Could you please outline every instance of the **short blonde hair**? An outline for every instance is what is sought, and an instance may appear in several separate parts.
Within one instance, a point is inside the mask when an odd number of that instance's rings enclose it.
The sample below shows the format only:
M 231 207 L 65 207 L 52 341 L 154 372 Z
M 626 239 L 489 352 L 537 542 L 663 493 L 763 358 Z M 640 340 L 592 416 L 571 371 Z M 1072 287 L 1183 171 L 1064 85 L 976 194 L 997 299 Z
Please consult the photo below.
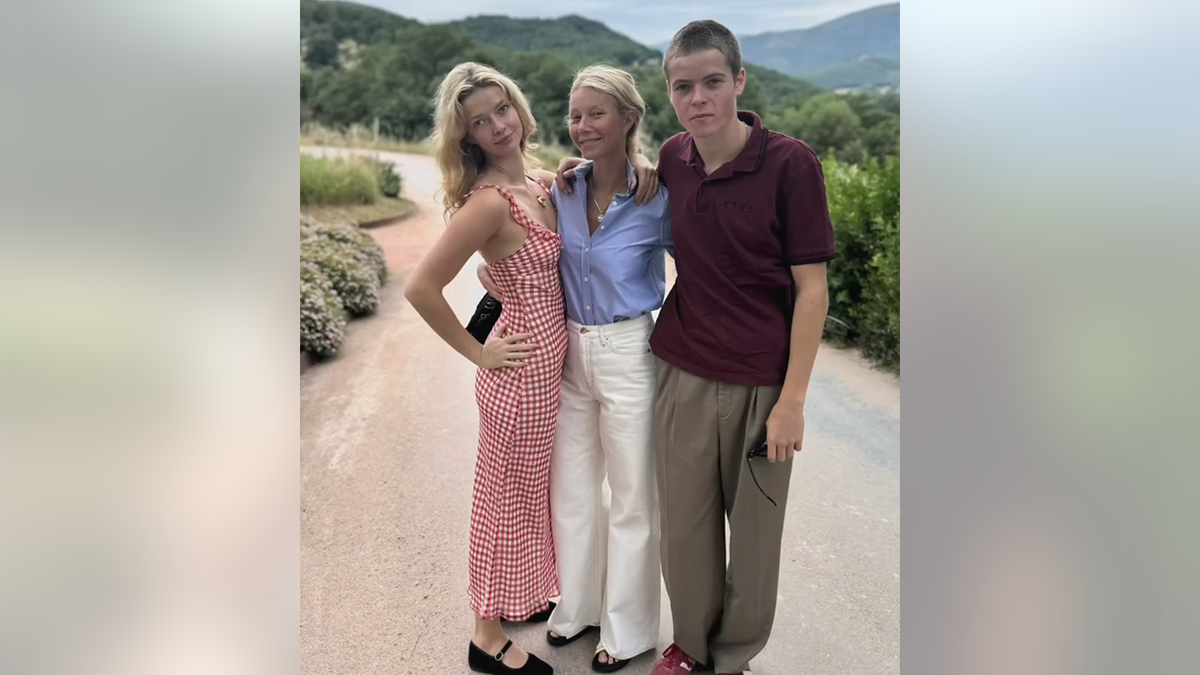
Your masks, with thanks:
M 595 65 L 584 68 L 577 73 L 570 91 L 571 95 L 581 87 L 588 87 L 610 96 L 614 99 L 619 114 L 624 115 L 630 112 L 634 112 L 634 122 L 626 136 L 626 153 L 630 157 L 638 152 L 639 148 L 638 132 L 646 111 L 645 104 L 637 89 L 634 77 L 629 73 L 618 68 L 606 65 Z
M 442 202 L 448 215 L 462 207 L 468 194 L 486 167 L 487 159 L 480 147 L 470 141 L 462 104 L 469 95 L 482 88 L 492 86 L 499 87 L 518 114 L 524 132 L 520 142 L 527 168 L 540 168 L 541 164 L 533 155 L 538 146 L 531 141 L 537 127 L 527 101 L 520 89 L 509 77 L 488 66 L 472 62 L 465 62 L 454 67 L 441 82 L 435 100 L 434 127 L 431 137 L 435 157 L 442 176 Z

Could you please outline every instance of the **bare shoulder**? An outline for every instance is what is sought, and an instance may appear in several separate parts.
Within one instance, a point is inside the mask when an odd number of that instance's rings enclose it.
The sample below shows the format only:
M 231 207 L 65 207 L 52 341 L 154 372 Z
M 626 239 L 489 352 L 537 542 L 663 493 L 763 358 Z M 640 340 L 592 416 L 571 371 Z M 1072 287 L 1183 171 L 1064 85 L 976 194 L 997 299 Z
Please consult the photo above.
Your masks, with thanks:
M 555 181 L 555 173 L 544 169 L 537 169 L 532 172 L 535 178 L 539 179 L 542 183 L 548 187 L 552 185 Z
M 461 209 L 452 215 L 449 223 L 450 227 L 459 228 L 464 227 L 474 229 L 484 230 L 493 233 L 500 229 L 508 215 L 510 203 L 498 190 L 488 188 L 474 192 Z

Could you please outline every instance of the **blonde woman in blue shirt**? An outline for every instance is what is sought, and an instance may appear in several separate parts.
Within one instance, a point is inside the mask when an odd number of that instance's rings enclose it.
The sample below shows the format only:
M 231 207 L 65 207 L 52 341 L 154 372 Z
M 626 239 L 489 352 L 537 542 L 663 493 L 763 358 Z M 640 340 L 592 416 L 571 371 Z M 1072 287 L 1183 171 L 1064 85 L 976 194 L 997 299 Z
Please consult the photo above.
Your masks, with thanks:
M 591 666 L 597 672 L 619 671 L 635 656 L 655 648 L 659 633 L 660 597 L 659 520 L 652 433 L 656 372 L 649 344 L 654 312 L 662 306 L 666 289 L 664 252 L 672 252 L 667 192 L 663 186 L 644 205 L 636 203 L 636 175 L 632 161 L 638 151 L 638 129 L 646 109 L 631 75 L 610 66 L 592 66 L 579 71 L 570 90 L 569 134 L 587 162 L 576 168 L 577 186 L 571 195 L 552 189 L 564 245 L 559 264 L 566 304 L 568 343 L 556 437 L 551 460 L 551 507 L 561 598 L 549 619 L 547 638 L 551 645 L 564 646 L 598 626 L 601 634 Z M 498 293 L 484 265 L 478 274 L 489 292 Z M 601 486 L 607 476 L 612 500 L 607 499 Z

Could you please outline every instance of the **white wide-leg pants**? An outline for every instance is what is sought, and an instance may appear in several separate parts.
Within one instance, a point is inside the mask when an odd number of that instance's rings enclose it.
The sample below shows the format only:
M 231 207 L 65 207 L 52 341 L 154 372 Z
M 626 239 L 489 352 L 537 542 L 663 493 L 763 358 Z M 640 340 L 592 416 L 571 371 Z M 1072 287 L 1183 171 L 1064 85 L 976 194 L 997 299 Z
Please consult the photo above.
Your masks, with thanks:
M 568 320 L 568 344 L 550 480 L 552 518 L 562 599 L 548 621 L 548 629 L 568 638 L 593 625 L 601 628 L 599 647 L 615 658 L 627 659 L 655 648 L 660 628 L 660 579 L 659 520 L 653 438 L 653 404 L 656 388 L 656 366 L 648 344 L 654 320 L 649 316 L 602 326 L 583 326 Z

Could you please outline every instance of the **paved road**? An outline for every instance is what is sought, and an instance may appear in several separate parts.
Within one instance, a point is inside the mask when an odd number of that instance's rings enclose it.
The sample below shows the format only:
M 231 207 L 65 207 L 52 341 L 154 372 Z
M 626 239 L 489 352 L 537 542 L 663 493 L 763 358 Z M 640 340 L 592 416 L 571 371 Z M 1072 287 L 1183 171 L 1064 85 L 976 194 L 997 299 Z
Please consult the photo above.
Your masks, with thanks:
M 392 274 L 377 315 L 351 323 L 340 357 L 312 368 L 301 377 L 301 643 L 303 673 L 339 675 L 437 675 L 467 673 L 465 651 L 473 623 L 466 597 L 468 526 L 477 424 L 473 393 L 474 367 L 442 343 L 402 299 L 405 278 L 442 230 L 441 209 L 434 196 L 439 180 L 431 157 L 376 152 L 395 163 L 403 175 L 405 195 L 421 206 L 419 216 L 372 232 L 385 249 Z M 822 347 L 808 398 L 806 446 L 794 470 L 786 526 L 778 613 L 772 640 L 753 664 L 754 675 L 879 675 L 899 672 L 899 385 L 897 379 L 869 368 L 855 353 Z M 585 639 L 555 651 L 545 645 L 542 626 L 514 628 L 515 641 L 543 656 L 563 675 L 592 673 L 588 665 L 594 645 Z M 452 305 L 465 320 L 482 293 L 471 263 L 446 290 Z M 622 672 L 646 675 L 654 660 L 647 654 Z M 670 623 L 665 596 L 660 649 L 670 643 Z M 302 148 L 313 154 L 346 152 Z

